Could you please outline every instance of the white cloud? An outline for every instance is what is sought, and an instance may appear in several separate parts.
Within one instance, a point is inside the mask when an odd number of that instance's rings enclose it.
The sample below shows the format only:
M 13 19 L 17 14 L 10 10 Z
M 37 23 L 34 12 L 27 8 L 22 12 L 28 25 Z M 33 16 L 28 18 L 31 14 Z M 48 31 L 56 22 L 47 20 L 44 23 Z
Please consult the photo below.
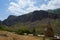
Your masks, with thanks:
M 36 3 L 31 0 L 17 0 L 17 3 L 13 2 L 10 3 L 8 10 L 13 13 L 22 15 L 22 14 L 30 12 L 38 9 L 38 8 L 33 5 Z
M 50 0 L 48 4 L 46 5 L 47 4 L 42 4 L 40 7 L 40 9 L 46 10 L 49 9 L 53 9 L 60 8 L 60 0 Z
M 40 7 L 40 10 L 47 10 L 48 8 L 46 4 L 42 4 Z
M 39 6 L 41 7 L 34 6 L 35 3 L 36 5 L 36 1 L 30 0 L 16 0 L 17 2 L 18 3 L 12 2 L 10 3 L 8 9 L 10 12 L 15 14 L 16 15 L 21 15 L 26 13 L 31 12 L 35 10 L 44 10 L 51 9 L 60 8 L 60 0 L 50 0 L 48 4 L 43 4 Z M 44 0 L 46 1 L 48 0 Z M 37 4 L 38 4 L 38 3 L 37 2 Z
M 48 5 L 49 8 L 50 6 L 50 9 L 60 8 L 60 0 L 51 0 Z

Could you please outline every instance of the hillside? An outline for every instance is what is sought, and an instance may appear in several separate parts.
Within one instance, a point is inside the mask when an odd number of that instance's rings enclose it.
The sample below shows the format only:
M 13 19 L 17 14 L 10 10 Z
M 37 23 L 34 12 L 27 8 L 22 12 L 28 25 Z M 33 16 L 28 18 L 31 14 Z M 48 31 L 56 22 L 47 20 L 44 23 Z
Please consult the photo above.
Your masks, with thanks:
M 10 26 L 15 24 L 19 22 L 21 23 L 34 22 L 38 20 L 40 21 L 41 20 L 47 18 L 55 19 L 58 18 L 58 14 L 54 14 L 50 12 L 41 10 L 38 11 L 38 10 L 35 11 L 24 15 L 18 16 L 11 15 L 1 23 L 5 24 L 4 25 Z
M 33 29 L 35 28 L 36 34 L 44 34 L 44 28 L 48 25 L 46 24 L 50 21 L 52 29 L 53 28 L 55 36 L 56 35 L 60 35 L 60 12 L 59 14 L 57 10 L 55 14 L 54 10 L 47 11 L 41 10 L 38 11 L 38 10 L 31 12 L 30 12 L 30 13 L 18 16 L 11 15 L 6 19 L 3 21 L 2 20 L 2 25 L 3 25 L 5 26 L 1 27 L 1 30 L 4 30 L 12 32 L 12 31 L 17 33 L 18 34 L 29 33 L 33 33 Z M 52 13 L 52 11 L 53 11 L 53 12 Z
M 31 36 L 23 35 L 18 35 L 10 32 L 4 31 L 0 31 L 0 40 L 34 40 L 32 39 L 37 40 L 42 40 L 42 38 L 40 37 Z
M 55 13 L 56 14 L 60 14 L 60 8 L 59 8 L 52 10 L 48 10 L 48 12 Z
M 14 31 L 17 30 L 24 30 L 22 31 L 28 30 L 32 31 L 34 27 L 36 31 L 36 34 L 44 34 L 44 29 L 47 25 L 48 21 L 46 20 L 50 20 L 48 19 L 44 19 L 40 21 L 36 21 L 31 23 L 18 23 L 14 25 L 13 25 L 9 28 Z M 51 20 L 51 25 L 54 31 L 55 35 L 57 34 L 60 35 L 60 19 L 50 19 Z M 13 28 L 12 29 L 12 27 L 13 27 Z
M 48 10 L 48 12 L 50 12 L 56 14 L 59 19 L 60 17 L 60 8 L 52 10 Z

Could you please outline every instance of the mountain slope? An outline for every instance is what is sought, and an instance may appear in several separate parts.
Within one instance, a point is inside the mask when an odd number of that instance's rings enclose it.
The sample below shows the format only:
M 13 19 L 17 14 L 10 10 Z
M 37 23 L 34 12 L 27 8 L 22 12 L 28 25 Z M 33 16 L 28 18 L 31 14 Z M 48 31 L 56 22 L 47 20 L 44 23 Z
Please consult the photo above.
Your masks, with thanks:
M 39 10 L 38 12 L 36 9 L 36 11 L 28 13 L 29 14 L 26 14 L 18 16 L 11 15 L 6 19 L 2 22 L 3 24 L 7 26 L 8 31 L 13 31 L 20 34 L 20 33 L 22 30 L 24 34 L 27 30 L 31 32 L 32 32 L 32 31 L 35 26 L 36 34 L 44 34 L 44 29 L 47 25 L 48 21 L 52 22 L 51 23 L 51 25 L 54 31 L 54 34 L 57 35 L 57 34 L 60 35 L 60 13 L 54 13 L 56 12 L 53 13 L 50 11 L 51 12 L 47 11 Z M 6 29 L 5 28 L 5 30 L 6 30 Z
M 39 20 L 41 20 L 45 18 L 50 18 L 54 19 L 57 18 L 57 15 L 46 11 L 41 10 L 39 11 L 35 11 L 24 15 L 18 16 L 11 15 L 6 19 L 3 21 L 3 24 L 9 26 L 13 25 L 19 22 L 22 23 L 33 22 Z
M 48 12 L 53 13 L 57 15 L 57 18 L 60 18 L 60 8 L 52 10 L 48 10 Z
M 60 8 L 52 10 L 48 10 L 48 12 L 55 13 L 56 14 L 60 14 Z

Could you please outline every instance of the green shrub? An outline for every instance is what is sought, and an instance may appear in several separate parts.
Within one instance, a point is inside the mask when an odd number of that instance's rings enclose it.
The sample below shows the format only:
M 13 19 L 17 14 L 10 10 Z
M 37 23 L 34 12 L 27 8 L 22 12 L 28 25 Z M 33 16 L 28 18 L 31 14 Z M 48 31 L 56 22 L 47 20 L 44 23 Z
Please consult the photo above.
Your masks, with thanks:
M 23 35 L 25 33 L 29 34 L 31 32 L 28 30 L 23 30 L 19 29 L 15 31 L 18 35 L 19 34 Z

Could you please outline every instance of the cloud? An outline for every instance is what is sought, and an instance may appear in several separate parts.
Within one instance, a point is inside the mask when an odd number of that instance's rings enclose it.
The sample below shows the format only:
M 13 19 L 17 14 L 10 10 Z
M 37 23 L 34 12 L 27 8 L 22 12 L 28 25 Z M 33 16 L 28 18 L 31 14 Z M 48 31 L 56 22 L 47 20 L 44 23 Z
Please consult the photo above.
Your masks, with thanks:
M 51 0 L 48 5 L 49 8 L 51 9 L 60 8 L 60 0 Z
M 10 2 L 8 9 L 8 11 L 16 15 L 20 15 L 31 12 L 35 10 L 44 10 L 51 9 L 60 8 L 60 0 L 51 0 L 47 3 L 49 4 L 44 4 L 44 3 L 39 6 L 40 7 L 34 5 L 39 3 L 36 2 L 36 0 L 35 1 L 31 0 L 15 0 L 18 2 Z M 44 0 L 46 1 L 48 0 Z
M 37 2 L 33 2 L 32 0 L 17 0 L 17 3 L 13 2 L 11 2 L 8 8 L 9 11 L 16 14 L 21 14 L 19 15 L 23 14 L 33 11 L 39 9 L 33 5 Z
M 42 4 L 40 7 L 40 9 L 46 10 L 49 9 L 53 9 L 60 8 L 60 0 L 50 0 L 48 4 L 46 5 L 47 4 Z

